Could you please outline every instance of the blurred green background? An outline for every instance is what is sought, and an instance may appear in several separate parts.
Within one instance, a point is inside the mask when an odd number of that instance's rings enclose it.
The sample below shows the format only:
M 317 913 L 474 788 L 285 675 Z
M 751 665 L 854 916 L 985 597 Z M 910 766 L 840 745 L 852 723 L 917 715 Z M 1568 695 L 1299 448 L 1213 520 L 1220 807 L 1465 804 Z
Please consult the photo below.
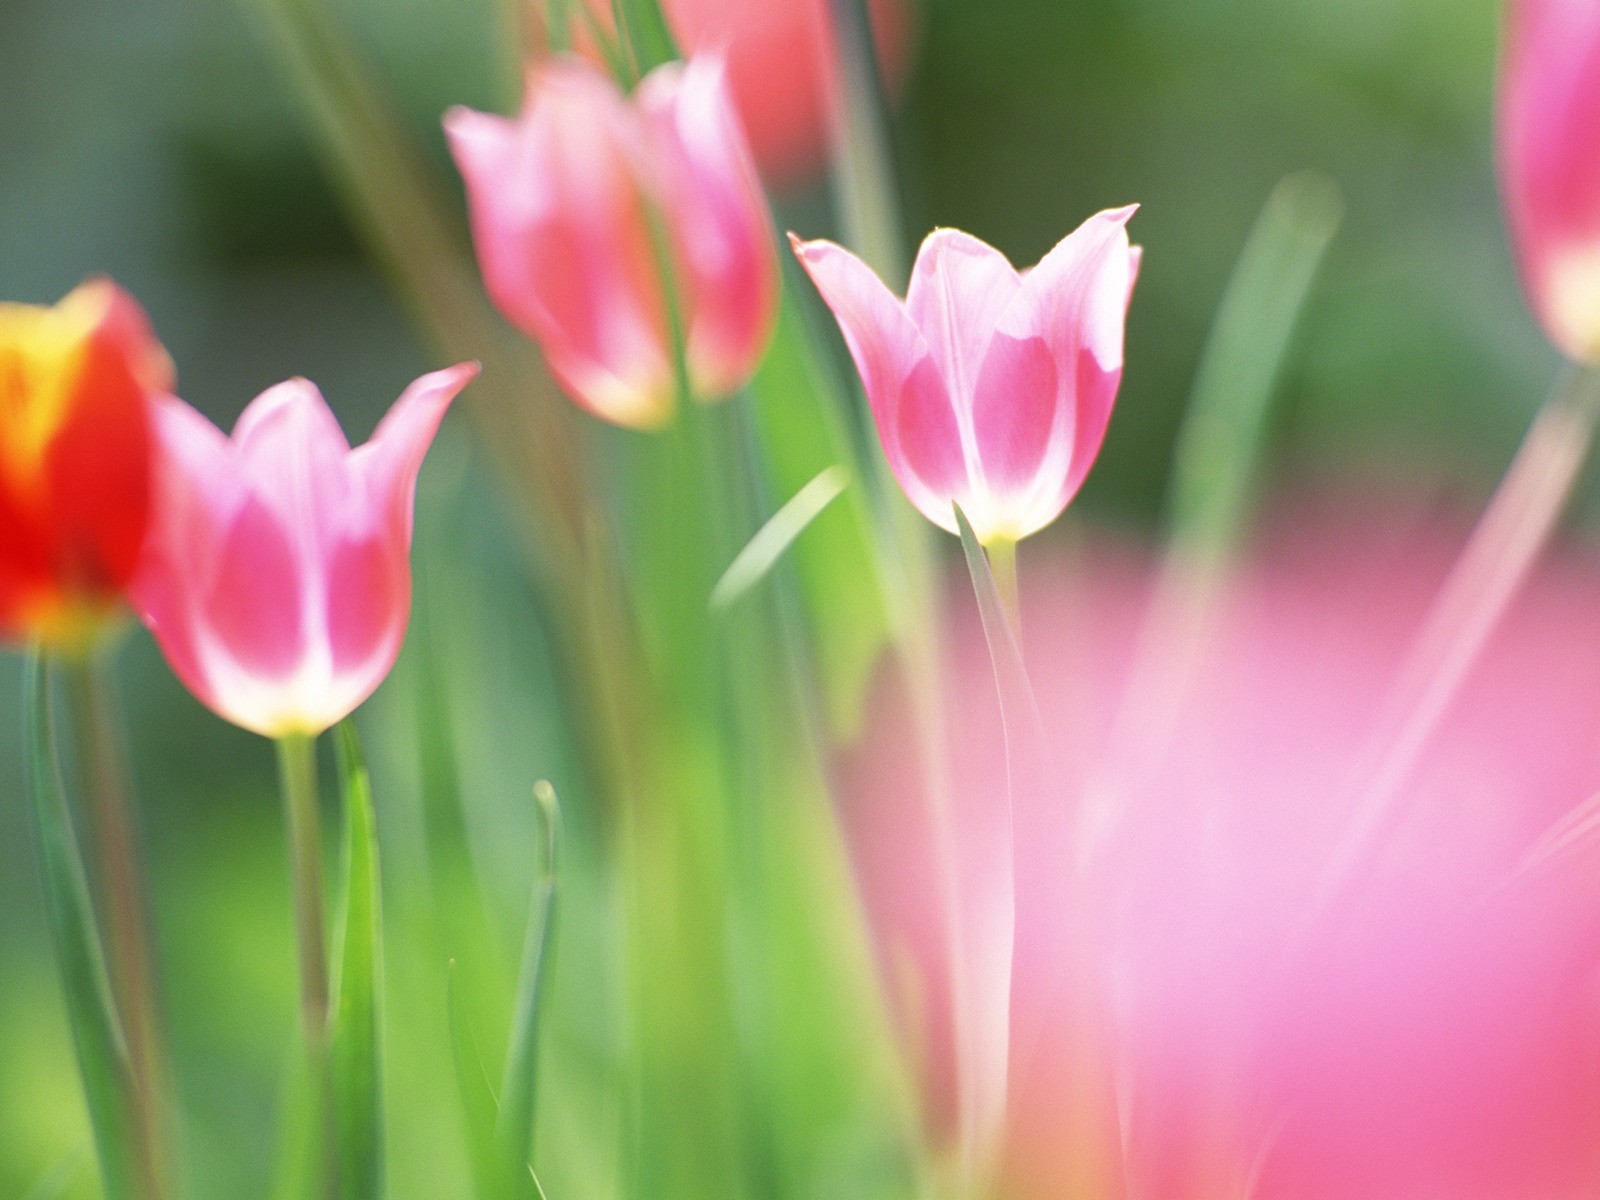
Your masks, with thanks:
M 911 236 L 938 224 L 968 228 L 1026 264 L 1095 209 L 1139 200 L 1134 232 L 1148 250 L 1131 321 L 1126 381 L 1105 453 L 1075 515 L 1145 531 L 1158 515 L 1172 440 L 1202 339 L 1240 244 L 1272 184 L 1289 172 L 1316 167 L 1340 182 L 1350 209 L 1310 308 L 1274 425 L 1270 471 L 1279 488 L 1392 475 L 1470 500 L 1487 494 L 1557 368 L 1519 299 L 1497 209 L 1490 114 L 1499 14 L 1492 0 L 922 0 L 914 60 L 895 126 Z M 142 299 L 179 366 L 183 396 L 224 422 L 265 386 L 297 373 L 317 381 L 357 438 L 429 361 L 347 223 L 243 7 L 206 0 L 6 0 L 0 7 L 0 297 L 51 302 L 89 273 L 110 273 Z M 195 1196 L 259 1196 L 269 1188 L 275 1102 L 294 1020 L 293 945 L 270 746 L 213 720 L 172 680 L 146 636 L 131 637 L 119 663 L 143 805 L 187 1142 L 209 1148 L 197 1164 Z M 597 1077 L 609 1014 L 592 1002 L 611 967 L 581 953 L 598 904 L 583 882 L 589 814 L 571 763 L 544 618 L 459 416 L 425 472 L 417 553 L 437 610 L 478 860 L 488 882 L 492 945 L 512 961 L 533 861 L 532 779 L 552 777 L 567 797 L 577 861 L 558 981 L 556 1072 L 571 1081 Z M 86 1140 L 23 814 L 18 662 L 0 658 L 0 1197 L 17 1195 Z M 504 106 L 499 4 L 486 0 L 344 0 L 342 10 L 446 170 L 436 116 L 451 103 Z M 374 764 L 392 929 L 428 923 L 412 701 L 419 667 L 414 649 L 362 718 Z M 414 1134 L 451 1119 L 443 1044 L 404 1037 L 403 1022 L 440 1016 L 444 968 L 433 942 L 391 943 L 392 1086 L 418 1108 L 395 1119 Z M 438 1199 L 462 1176 L 455 1133 L 396 1140 L 396 1195 Z M 546 1139 L 581 1141 L 603 1097 L 547 1103 Z M 806 235 L 826 232 L 828 201 L 821 192 L 791 199 L 789 218 Z M 568 1197 L 592 1194 L 569 1178 Z

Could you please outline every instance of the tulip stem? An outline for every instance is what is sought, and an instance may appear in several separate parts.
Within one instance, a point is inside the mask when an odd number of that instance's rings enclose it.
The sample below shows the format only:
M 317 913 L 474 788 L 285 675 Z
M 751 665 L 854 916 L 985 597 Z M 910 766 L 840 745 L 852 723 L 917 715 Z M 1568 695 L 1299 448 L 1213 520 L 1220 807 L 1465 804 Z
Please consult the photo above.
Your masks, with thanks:
M 339 1190 L 333 1131 L 332 1078 L 330 1060 L 329 987 L 323 884 L 324 862 L 314 736 L 296 733 L 279 737 L 277 744 L 281 791 L 285 810 L 296 919 L 300 985 L 300 1003 L 315 1114 L 316 1144 L 315 1160 L 323 1178 L 325 1196 L 336 1198 Z
M 985 549 L 996 587 L 1007 618 L 1012 627 L 1013 635 L 1020 639 L 1021 623 L 1017 563 L 1017 542 L 1013 539 L 995 537 L 986 545 Z
M 128 1097 L 135 1123 L 137 1166 L 141 1196 L 154 1200 L 166 1195 L 162 1088 L 158 1025 L 147 923 L 148 919 L 136 825 L 132 815 L 126 758 L 114 709 L 105 651 L 93 646 L 82 653 L 60 658 L 74 720 L 80 767 L 79 783 L 90 805 L 95 894 L 106 942 L 108 973 L 129 1056 Z

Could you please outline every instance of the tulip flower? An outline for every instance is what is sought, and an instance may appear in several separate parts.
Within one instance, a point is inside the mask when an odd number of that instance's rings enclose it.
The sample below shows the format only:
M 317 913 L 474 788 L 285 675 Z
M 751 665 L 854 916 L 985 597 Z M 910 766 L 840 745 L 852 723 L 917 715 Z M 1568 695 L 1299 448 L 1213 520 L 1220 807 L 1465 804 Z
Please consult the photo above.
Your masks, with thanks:
M 1508 11 L 1508 43 L 1500 86 L 1498 132 L 1502 187 L 1525 290 L 1548 336 L 1563 353 L 1579 363 L 1600 360 L 1600 6 L 1588 0 L 1513 0 Z
M 690 390 L 701 402 L 726 398 L 742 387 L 759 363 L 775 316 L 776 274 L 765 204 L 753 163 L 729 101 L 722 63 L 708 57 L 651 71 L 630 98 L 609 77 L 579 58 L 562 57 L 531 70 L 523 112 L 516 121 L 460 108 L 448 113 L 444 124 L 467 189 L 474 239 L 487 288 L 507 319 L 542 346 L 554 374 L 575 401 L 604 420 L 644 430 L 670 421 L 678 398 L 672 305 L 676 299 Z
M 1132 207 L 1098 214 L 1057 245 L 1032 270 L 1019 274 L 999 251 L 955 229 L 934 231 L 922 244 L 904 303 L 857 257 L 831 242 L 790 240 L 835 316 L 860 374 L 890 468 L 911 502 L 937 526 L 956 533 L 952 504 L 958 502 L 983 544 L 1012 543 L 1050 524 L 1077 493 L 1101 446 L 1122 375 L 1124 321 L 1140 257 L 1124 231 Z
M 53 308 L 0 303 L 0 637 L 80 645 L 114 613 L 136 566 L 145 537 L 150 500 L 150 397 L 172 387 L 172 366 L 135 301 L 109 281 L 95 281 L 78 288 Z
M 229 436 L 176 397 L 159 401 L 154 419 L 161 467 L 149 545 L 132 594 L 171 666 L 192 692 L 221 717 L 269 737 L 318 734 L 348 715 L 372 693 L 394 664 L 408 622 L 411 592 L 409 559 L 415 487 L 423 458 L 450 403 L 478 369 L 470 363 L 425 376 L 410 387 L 386 416 L 369 443 L 353 451 L 318 389 L 301 378 L 273 387 L 250 404 Z
M 688 53 L 717 50 L 725 54 L 730 92 L 762 175 L 775 186 L 790 187 L 808 182 L 821 170 L 827 155 L 830 109 L 837 86 L 837 62 L 829 0 L 664 0 L 662 8 L 675 36 Z M 911 48 L 912 5 L 906 0 L 871 0 L 870 11 L 880 68 L 891 90 L 904 78 Z M 608 32 L 614 27 L 611 0 L 585 0 L 593 21 Z M 590 42 L 579 29 L 579 45 Z

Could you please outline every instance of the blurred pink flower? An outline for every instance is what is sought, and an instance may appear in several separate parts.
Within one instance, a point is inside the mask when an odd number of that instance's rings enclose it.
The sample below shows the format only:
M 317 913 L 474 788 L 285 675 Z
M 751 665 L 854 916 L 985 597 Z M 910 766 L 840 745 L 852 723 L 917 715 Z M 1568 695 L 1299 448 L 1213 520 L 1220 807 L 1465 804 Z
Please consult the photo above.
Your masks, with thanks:
M 766 203 L 730 101 L 722 62 L 706 57 L 653 70 L 627 98 L 607 75 L 581 59 L 566 56 L 532 68 L 523 112 L 515 121 L 458 107 L 445 116 L 445 127 L 466 185 L 476 248 L 489 293 L 510 321 L 541 345 L 556 376 L 575 401 L 606 420 L 636 428 L 656 428 L 672 418 L 677 395 L 667 296 L 651 222 L 658 218 L 682 304 L 690 382 L 697 400 L 724 400 L 747 382 L 762 358 L 775 316 L 777 280 Z
M 1140 257 L 1124 230 L 1133 207 L 1099 213 L 1056 246 L 1035 268 L 1019 274 L 999 251 L 956 230 L 936 230 L 922 244 L 904 303 L 858 258 L 834 243 L 791 241 L 839 324 L 864 384 L 888 462 L 907 497 L 930 521 L 955 533 L 952 502 L 959 502 L 981 541 L 1018 540 L 1052 523 L 1075 495 L 1099 452 L 1122 376 L 1124 323 Z
M 1506 50 L 1499 95 L 1498 136 L 1502 183 L 1515 248 L 1530 301 L 1551 340 L 1572 359 L 1584 363 L 1600 357 L 1600 5 L 1591 0 L 1509 0 Z
M 415 487 L 423 460 L 450 402 L 478 371 L 467 363 L 420 378 L 401 397 L 367 444 L 353 451 L 319 391 L 303 378 L 277 385 L 250 403 L 229 438 L 189 405 L 170 396 L 157 407 L 158 470 L 155 521 L 132 594 L 175 673 L 199 699 L 228 721 L 267 736 L 319 733 L 347 716 L 373 692 L 394 665 L 409 618 L 411 587 L 409 558 Z
M 820 170 L 826 159 L 832 103 L 838 84 L 830 0 L 664 0 L 663 6 L 674 33 L 687 53 L 718 52 L 725 53 L 731 94 L 763 176 L 780 188 L 804 183 Z M 870 7 L 880 66 L 891 89 L 903 77 L 911 43 L 909 0 L 872 0 Z M 603 27 L 611 27 L 610 0 L 587 0 Z
M 1578 1200 L 1600 1185 L 1600 845 L 1527 868 L 1539 836 L 1600 789 L 1600 563 L 1568 553 L 1534 577 L 1375 835 L 1333 886 L 1328 869 L 1352 816 L 1351 764 L 1459 541 L 1446 525 L 1350 506 L 1290 521 L 1227 586 L 1218 623 L 1169 739 L 1153 708 L 1120 714 L 1153 573 L 1139 554 L 1102 545 L 1042 570 L 1023 594 L 1030 663 L 1054 754 L 1053 785 L 1016 799 L 1016 929 L 1002 1195 L 1025 1200 L 1056 1195 L 1334 1200 L 1434 1197 L 1443 1200 Z M 936 1138 L 952 1135 L 958 1075 L 933 834 L 909 755 L 910 718 L 892 679 L 883 679 L 874 722 L 847 760 L 844 819 L 863 896 Z M 957 615 L 946 666 L 952 713 L 949 744 L 963 909 L 995 904 L 1006 773 L 988 658 L 974 612 Z

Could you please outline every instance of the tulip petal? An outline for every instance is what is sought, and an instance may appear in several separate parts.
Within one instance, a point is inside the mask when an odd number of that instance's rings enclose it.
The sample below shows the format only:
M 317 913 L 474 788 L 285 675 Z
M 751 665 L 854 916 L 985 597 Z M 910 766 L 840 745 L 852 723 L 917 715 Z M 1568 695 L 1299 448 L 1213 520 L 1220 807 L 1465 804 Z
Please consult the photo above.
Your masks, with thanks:
M 542 346 L 556 375 L 574 399 L 605 419 L 633 426 L 659 425 L 671 412 L 674 385 L 666 340 L 666 317 L 649 226 L 644 165 L 648 158 L 642 125 L 614 83 L 595 69 L 576 60 L 558 59 L 531 72 L 525 111 L 515 124 L 460 108 L 448 113 L 444 124 L 467 188 L 474 240 L 491 297 L 510 320 Z
M 703 55 L 686 64 L 670 63 L 651 72 L 641 83 L 635 98 L 648 130 L 679 267 L 688 327 L 688 356 L 698 399 L 721 399 L 735 391 L 757 367 L 776 316 L 777 279 L 765 198 L 729 94 L 722 59 Z
M 352 452 L 350 465 L 354 474 L 363 481 L 373 520 L 389 520 L 401 532 L 403 547 L 410 547 L 415 486 L 426 454 L 449 407 L 462 389 L 480 373 L 478 363 L 466 363 L 425 375 L 409 386 L 377 427 L 370 442 Z
M 969 476 L 956 417 L 943 376 L 925 340 L 901 303 L 863 262 L 845 249 L 829 241 L 802 242 L 791 235 L 791 242 L 826 303 L 833 312 L 859 372 L 889 464 L 907 496 L 929 519 L 952 532 L 955 525 L 949 499 L 968 496 Z
M 157 473 L 152 522 L 142 564 L 130 590 L 134 605 L 159 644 L 169 664 L 188 689 L 214 709 L 217 705 L 202 642 L 208 641 L 199 612 L 216 571 L 224 538 L 246 496 L 229 439 L 214 424 L 181 400 L 168 395 L 155 404 L 153 428 L 161 470 Z
M 1520 269 L 1531 302 L 1552 341 L 1574 360 L 1588 361 L 1600 354 L 1600 160 L 1592 150 L 1600 139 L 1600 6 L 1585 0 L 1516 0 L 1508 9 L 1507 53 L 1501 80 L 1497 138 L 1504 195 Z
M 986 476 L 1014 536 L 1024 536 L 1053 521 L 1078 490 L 1101 446 L 1122 374 L 1124 326 L 1136 257 L 1124 227 L 1135 210 L 1131 207 L 1097 214 L 1055 247 L 1025 278 L 1013 302 L 999 319 L 992 362 L 985 362 L 975 398 L 973 421 Z M 1045 379 L 1041 353 L 1053 360 L 1053 389 L 1034 391 Z M 1016 491 L 1031 472 L 1033 482 L 1023 492 Z
M 952 229 L 939 229 L 925 238 L 913 269 L 905 308 L 926 342 L 958 410 L 970 413 L 978 374 L 1000 318 L 1022 287 L 1021 278 L 1003 254 L 971 235 Z
M 285 527 L 276 508 L 257 494 L 247 496 L 224 537 L 197 615 L 207 635 L 201 644 L 204 657 L 226 656 L 227 670 L 211 672 L 213 681 L 239 673 L 256 686 L 267 687 L 290 680 L 306 655 L 307 618 L 301 552 L 295 532 Z

